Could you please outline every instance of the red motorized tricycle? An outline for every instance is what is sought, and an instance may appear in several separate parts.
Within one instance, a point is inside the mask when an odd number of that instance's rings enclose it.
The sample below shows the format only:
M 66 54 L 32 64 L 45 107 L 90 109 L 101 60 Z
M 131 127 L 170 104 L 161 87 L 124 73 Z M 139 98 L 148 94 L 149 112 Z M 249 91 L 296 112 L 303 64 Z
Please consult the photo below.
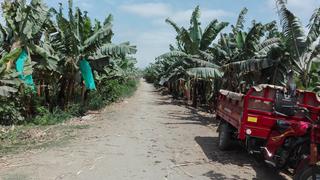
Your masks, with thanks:
M 236 93 L 224 90 L 220 91 L 217 109 L 217 117 L 220 121 L 218 130 L 219 134 L 219 149 L 224 150 L 229 149 L 232 140 L 236 139 L 240 141 L 251 154 L 258 153 L 262 155 L 267 163 L 281 170 L 292 173 L 294 179 L 301 180 L 311 180 L 320 179 L 320 169 L 318 165 L 320 158 L 318 151 L 320 147 L 320 125 L 319 121 L 320 109 L 320 101 L 315 93 L 299 90 L 290 93 L 286 88 L 272 85 L 260 85 L 255 87 L 251 87 L 247 94 Z

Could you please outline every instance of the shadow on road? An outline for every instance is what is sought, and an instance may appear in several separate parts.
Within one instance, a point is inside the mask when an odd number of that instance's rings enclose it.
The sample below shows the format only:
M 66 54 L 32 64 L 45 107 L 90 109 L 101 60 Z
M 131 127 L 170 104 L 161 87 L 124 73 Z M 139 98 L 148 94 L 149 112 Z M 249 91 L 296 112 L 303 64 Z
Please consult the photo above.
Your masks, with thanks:
M 241 167 L 245 167 L 252 168 L 256 172 L 256 176 L 255 180 L 270 180 L 268 179 L 286 180 L 286 178 L 280 174 L 273 168 L 267 166 L 262 159 L 255 158 L 254 156 L 250 156 L 242 147 L 238 145 L 234 145 L 233 150 L 229 151 L 223 151 L 219 150 L 217 145 L 218 141 L 218 137 L 195 137 L 195 141 L 199 144 L 207 158 L 214 163 L 219 163 L 225 165 L 234 165 Z M 173 105 L 183 107 L 189 109 L 186 111 L 177 111 L 167 112 L 167 118 L 169 118 L 176 121 L 165 124 L 191 124 L 208 126 L 209 124 L 218 125 L 218 121 L 216 120 L 214 115 L 208 113 L 204 110 L 200 109 L 196 109 L 192 107 L 187 105 L 185 101 L 181 100 L 173 99 L 169 96 L 162 96 L 154 102 L 158 105 L 166 105 L 171 106 Z M 214 180 L 228 179 L 237 180 L 242 180 L 240 176 L 234 175 L 231 178 L 227 176 L 212 169 L 208 172 L 202 175 Z
M 209 160 L 213 162 L 218 163 L 225 165 L 235 165 L 243 167 L 246 166 L 251 167 L 255 170 L 256 174 L 256 180 L 267 180 L 272 179 L 283 180 L 287 179 L 272 168 L 268 167 L 262 160 L 249 155 L 243 148 L 238 145 L 234 145 L 233 150 L 229 151 L 222 151 L 218 149 L 217 145 L 218 141 L 218 137 L 195 137 L 195 141 L 198 143 Z M 229 179 L 224 175 L 214 171 L 214 169 L 202 175 L 214 180 Z M 242 179 L 235 174 L 231 179 L 237 180 Z
M 179 122 L 167 123 L 168 124 L 195 124 L 202 125 L 206 126 L 210 124 L 216 124 L 217 126 L 218 122 L 216 120 L 214 115 L 206 112 L 206 110 L 202 109 L 197 109 L 186 104 L 187 103 L 183 100 L 172 99 L 170 96 L 163 96 L 154 102 L 158 105 L 180 106 L 189 110 L 181 112 L 177 111 L 169 112 L 167 113 L 169 118 L 175 120 L 180 120 L 183 122 Z

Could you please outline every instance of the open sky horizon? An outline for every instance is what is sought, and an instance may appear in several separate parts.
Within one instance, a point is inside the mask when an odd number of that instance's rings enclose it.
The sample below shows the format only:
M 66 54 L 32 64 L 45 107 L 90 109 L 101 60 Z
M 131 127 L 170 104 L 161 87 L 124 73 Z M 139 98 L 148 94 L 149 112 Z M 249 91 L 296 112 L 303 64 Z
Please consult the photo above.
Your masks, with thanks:
M 93 19 L 103 20 L 110 12 L 114 17 L 114 25 L 113 29 L 115 33 L 113 43 L 119 43 L 129 41 L 134 45 L 137 45 L 138 51 L 136 55 L 138 62 L 137 67 L 144 68 L 150 63 L 154 61 L 155 57 L 169 51 L 169 44 L 174 44 L 176 33 L 172 27 L 165 23 L 165 19 L 169 17 L 175 21 L 180 26 L 188 27 L 191 14 L 194 8 L 199 4 L 201 11 L 201 25 L 203 29 L 211 20 L 216 19 L 220 21 L 226 21 L 233 25 L 237 19 L 239 13 L 242 8 L 247 7 L 249 11 L 246 17 L 246 24 L 249 25 L 253 19 L 265 23 L 275 20 L 279 23 L 279 18 L 276 11 L 275 0 L 210 0 L 120 0 L 74 0 L 74 7 L 79 7 L 83 10 L 88 11 L 88 15 Z M 288 8 L 300 18 L 305 27 L 315 8 L 320 6 L 320 0 L 288 0 Z M 48 6 L 53 7 L 58 7 L 58 3 L 63 3 L 66 8 L 68 0 L 45 0 Z M 228 32 L 231 28 L 226 28 L 223 32 Z

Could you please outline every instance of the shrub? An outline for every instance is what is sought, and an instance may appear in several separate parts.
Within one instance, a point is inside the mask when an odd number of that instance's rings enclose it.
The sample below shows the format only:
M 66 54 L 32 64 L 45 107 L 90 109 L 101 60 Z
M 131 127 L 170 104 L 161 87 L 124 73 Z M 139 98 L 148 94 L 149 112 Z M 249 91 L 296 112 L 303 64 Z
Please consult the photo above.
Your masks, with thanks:
M 22 110 L 15 100 L 11 98 L 0 98 L 0 118 L 1 116 L 0 123 L 2 125 L 6 125 L 15 124 L 23 121 L 24 119 L 24 118 L 21 113 L 21 109 Z
M 45 101 L 33 93 L 35 92 L 30 92 L 29 93 L 30 89 L 26 89 L 19 94 L 19 96 L 7 98 L 0 98 L 0 124 L 4 125 L 19 124 L 49 125 L 52 125 L 63 122 L 68 119 L 72 117 L 76 117 L 83 116 L 87 110 L 95 110 L 103 108 L 106 105 L 116 101 L 122 98 L 131 96 L 136 90 L 138 81 L 133 79 L 129 80 L 123 80 L 115 79 L 113 80 L 107 80 L 101 84 L 97 90 L 89 92 L 88 98 L 86 104 L 79 103 L 75 103 L 68 105 L 63 111 L 60 107 L 55 107 L 51 110 L 47 107 L 45 103 L 41 103 Z
M 39 107 L 38 109 L 37 107 L 39 114 L 35 118 L 30 121 L 31 124 L 40 125 L 52 125 L 63 122 L 68 119 L 72 117 L 72 116 L 70 113 L 62 111 L 61 109 L 57 108 L 54 109 L 53 112 L 49 112 L 46 107 Z
M 99 109 L 106 105 L 116 101 L 120 99 L 120 98 L 127 97 L 131 96 L 135 91 L 137 89 L 137 85 L 138 81 L 136 80 L 129 80 L 125 81 L 117 80 L 110 80 L 103 82 L 100 86 L 100 88 L 96 91 L 90 92 L 88 99 L 87 109 L 94 110 Z
M 87 108 L 90 110 L 96 110 L 101 108 L 106 104 L 103 97 L 102 96 L 99 92 L 95 91 L 94 92 L 90 92 L 90 95 L 89 96 Z
M 67 107 L 66 112 L 71 115 L 73 116 L 80 117 L 78 116 L 83 116 L 86 110 L 86 108 L 82 105 L 79 103 L 77 104 L 72 104 Z

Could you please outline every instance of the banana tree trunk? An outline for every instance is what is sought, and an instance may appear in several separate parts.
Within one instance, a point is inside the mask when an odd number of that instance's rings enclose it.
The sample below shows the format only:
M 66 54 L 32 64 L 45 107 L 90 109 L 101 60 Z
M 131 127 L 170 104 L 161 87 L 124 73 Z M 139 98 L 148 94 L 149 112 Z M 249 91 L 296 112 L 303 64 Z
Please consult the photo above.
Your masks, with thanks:
M 81 102 L 83 106 L 85 103 L 85 98 L 86 88 L 84 84 L 85 83 L 82 83 L 81 90 Z
M 274 70 L 272 79 L 271 84 L 273 84 L 277 85 L 276 82 L 276 80 L 278 72 L 278 65 L 276 65 Z
M 66 91 L 67 95 L 67 96 L 66 100 L 67 98 L 67 102 L 68 104 L 73 97 L 73 94 L 72 94 L 75 83 L 73 76 L 72 74 L 68 81 L 67 92 Z
M 199 80 L 195 79 L 193 85 L 193 98 L 192 96 L 193 100 L 193 105 L 192 103 L 193 107 L 197 108 L 198 104 L 198 81 Z
M 179 98 L 179 81 L 175 81 L 175 93 L 174 93 L 176 98 Z
M 190 88 L 188 87 L 187 86 L 184 90 L 184 95 L 186 99 L 188 104 L 189 104 L 191 97 L 190 92 Z
M 19 48 L 21 48 L 21 42 L 22 41 L 18 40 L 14 42 L 11 47 L 10 52 L 11 52 L 16 49 Z M 6 69 L 6 71 L 10 70 L 12 67 L 14 63 L 14 60 L 10 60 L 7 64 Z
M 52 107 L 49 107 L 53 105 L 52 104 L 50 97 L 50 91 L 48 85 L 45 85 L 44 89 L 45 101 L 51 111 Z
M 58 103 L 61 108 L 64 109 L 66 101 L 66 96 L 65 96 L 67 81 L 66 77 L 65 79 L 66 76 L 63 76 L 60 81 L 60 90 L 58 96 Z
M 184 96 L 184 91 L 185 81 L 184 80 L 180 80 L 179 87 L 179 96 L 183 98 Z
M 203 80 L 201 80 L 200 89 L 200 94 L 199 92 L 201 99 L 201 104 L 206 104 L 207 101 L 206 96 L 206 86 L 207 82 Z
M 41 85 L 38 85 L 37 88 L 37 94 L 39 98 L 41 95 Z

